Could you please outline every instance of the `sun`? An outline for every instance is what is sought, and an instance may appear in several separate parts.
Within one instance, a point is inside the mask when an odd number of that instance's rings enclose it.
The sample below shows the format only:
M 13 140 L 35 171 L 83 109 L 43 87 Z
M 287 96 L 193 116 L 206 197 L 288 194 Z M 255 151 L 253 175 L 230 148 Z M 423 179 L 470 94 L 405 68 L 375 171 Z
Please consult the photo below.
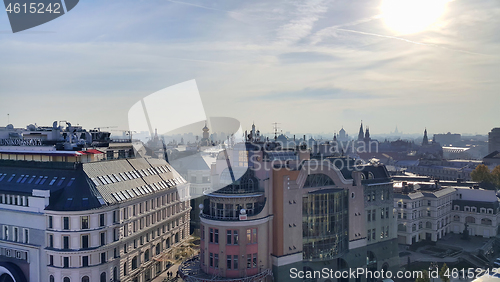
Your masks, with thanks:
M 382 13 L 382 17 L 388 27 L 401 34 L 410 34 L 424 31 L 430 26 L 439 20 L 440 16 L 444 13 L 446 4 L 449 0 L 383 0 L 381 7 Z

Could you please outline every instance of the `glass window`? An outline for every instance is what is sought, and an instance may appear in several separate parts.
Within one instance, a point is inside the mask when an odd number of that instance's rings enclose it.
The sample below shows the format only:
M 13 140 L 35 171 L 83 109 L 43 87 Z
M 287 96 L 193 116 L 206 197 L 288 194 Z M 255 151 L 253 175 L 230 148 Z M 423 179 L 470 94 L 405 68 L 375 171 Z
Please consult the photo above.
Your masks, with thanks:
M 89 216 L 82 216 L 81 219 L 81 229 L 88 229 L 89 227 Z
M 227 240 L 226 244 L 229 245 L 231 245 L 232 239 L 232 232 L 231 230 L 227 230 Z
M 63 229 L 65 230 L 69 230 L 70 226 L 69 228 L 69 217 L 63 217 Z
M 247 269 L 250 269 L 252 265 L 252 254 L 247 254 Z
M 233 233 L 233 243 L 234 245 L 238 245 L 239 239 L 238 234 L 238 230 L 234 230 Z
M 105 214 L 100 214 L 99 217 L 99 226 L 101 227 L 105 226 Z M 135 204 L 134 207 L 135 208 Z M 135 211 L 135 209 L 133 210 Z
M 233 258 L 233 269 L 237 270 L 238 268 L 238 255 L 234 255 Z

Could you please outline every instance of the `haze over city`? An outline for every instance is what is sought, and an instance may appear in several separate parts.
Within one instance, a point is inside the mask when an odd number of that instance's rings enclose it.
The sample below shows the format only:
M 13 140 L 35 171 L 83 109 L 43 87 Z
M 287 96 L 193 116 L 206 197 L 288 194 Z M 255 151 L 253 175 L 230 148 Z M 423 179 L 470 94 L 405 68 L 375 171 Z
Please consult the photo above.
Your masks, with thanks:
M 486 134 L 498 123 L 498 105 L 499 41 L 498 32 L 500 8 L 494 1 L 424 1 L 424 10 L 385 7 L 378 1 L 258 1 L 246 2 L 224 1 L 83 1 L 68 15 L 25 32 L 11 35 L 6 13 L 0 13 L 1 84 L 0 125 L 6 126 L 8 112 L 12 124 L 23 127 L 31 123 L 50 124 L 55 120 L 67 119 L 89 128 L 115 126 L 119 129 L 127 129 L 127 110 L 139 99 L 163 88 L 192 79 L 196 80 L 208 116 L 226 116 L 236 118 L 248 127 L 254 121 L 263 132 L 272 132 L 272 122 L 280 122 L 282 131 L 320 133 L 338 132 L 342 126 L 351 134 L 356 134 L 361 119 L 376 134 L 393 132 L 396 126 L 405 133 L 422 133 L 425 127 L 432 133 L 455 133 Z

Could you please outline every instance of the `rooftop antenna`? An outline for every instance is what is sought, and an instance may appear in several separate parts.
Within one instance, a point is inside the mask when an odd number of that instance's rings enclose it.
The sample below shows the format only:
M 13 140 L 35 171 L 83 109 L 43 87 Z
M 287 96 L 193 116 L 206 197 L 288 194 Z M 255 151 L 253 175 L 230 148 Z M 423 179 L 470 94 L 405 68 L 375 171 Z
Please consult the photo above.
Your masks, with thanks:
M 274 139 L 277 140 L 278 127 L 278 123 L 279 124 L 281 123 L 273 122 L 275 123 L 271 123 L 273 124 L 274 132 L 275 136 Z
M 8 112 L 7 116 L 8 120 L 8 123 L 6 124 L 10 124 L 10 115 Z

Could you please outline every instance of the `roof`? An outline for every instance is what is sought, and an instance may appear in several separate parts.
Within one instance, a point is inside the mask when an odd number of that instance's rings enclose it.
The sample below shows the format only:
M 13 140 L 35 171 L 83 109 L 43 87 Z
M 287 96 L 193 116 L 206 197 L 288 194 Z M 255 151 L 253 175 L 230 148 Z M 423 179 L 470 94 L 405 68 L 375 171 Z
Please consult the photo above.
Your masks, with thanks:
M 22 161 L 0 162 L 0 191 L 21 195 L 31 195 L 33 190 L 49 190 L 51 194 L 47 210 L 66 211 L 87 210 L 126 201 L 160 191 L 174 188 L 185 181 L 165 160 L 151 159 L 121 159 L 117 160 L 87 163 L 83 164 L 75 163 L 34 162 Z
M 485 158 L 489 159 L 492 158 L 496 159 L 500 159 L 500 151 L 494 151 L 483 158 L 487 159 Z

